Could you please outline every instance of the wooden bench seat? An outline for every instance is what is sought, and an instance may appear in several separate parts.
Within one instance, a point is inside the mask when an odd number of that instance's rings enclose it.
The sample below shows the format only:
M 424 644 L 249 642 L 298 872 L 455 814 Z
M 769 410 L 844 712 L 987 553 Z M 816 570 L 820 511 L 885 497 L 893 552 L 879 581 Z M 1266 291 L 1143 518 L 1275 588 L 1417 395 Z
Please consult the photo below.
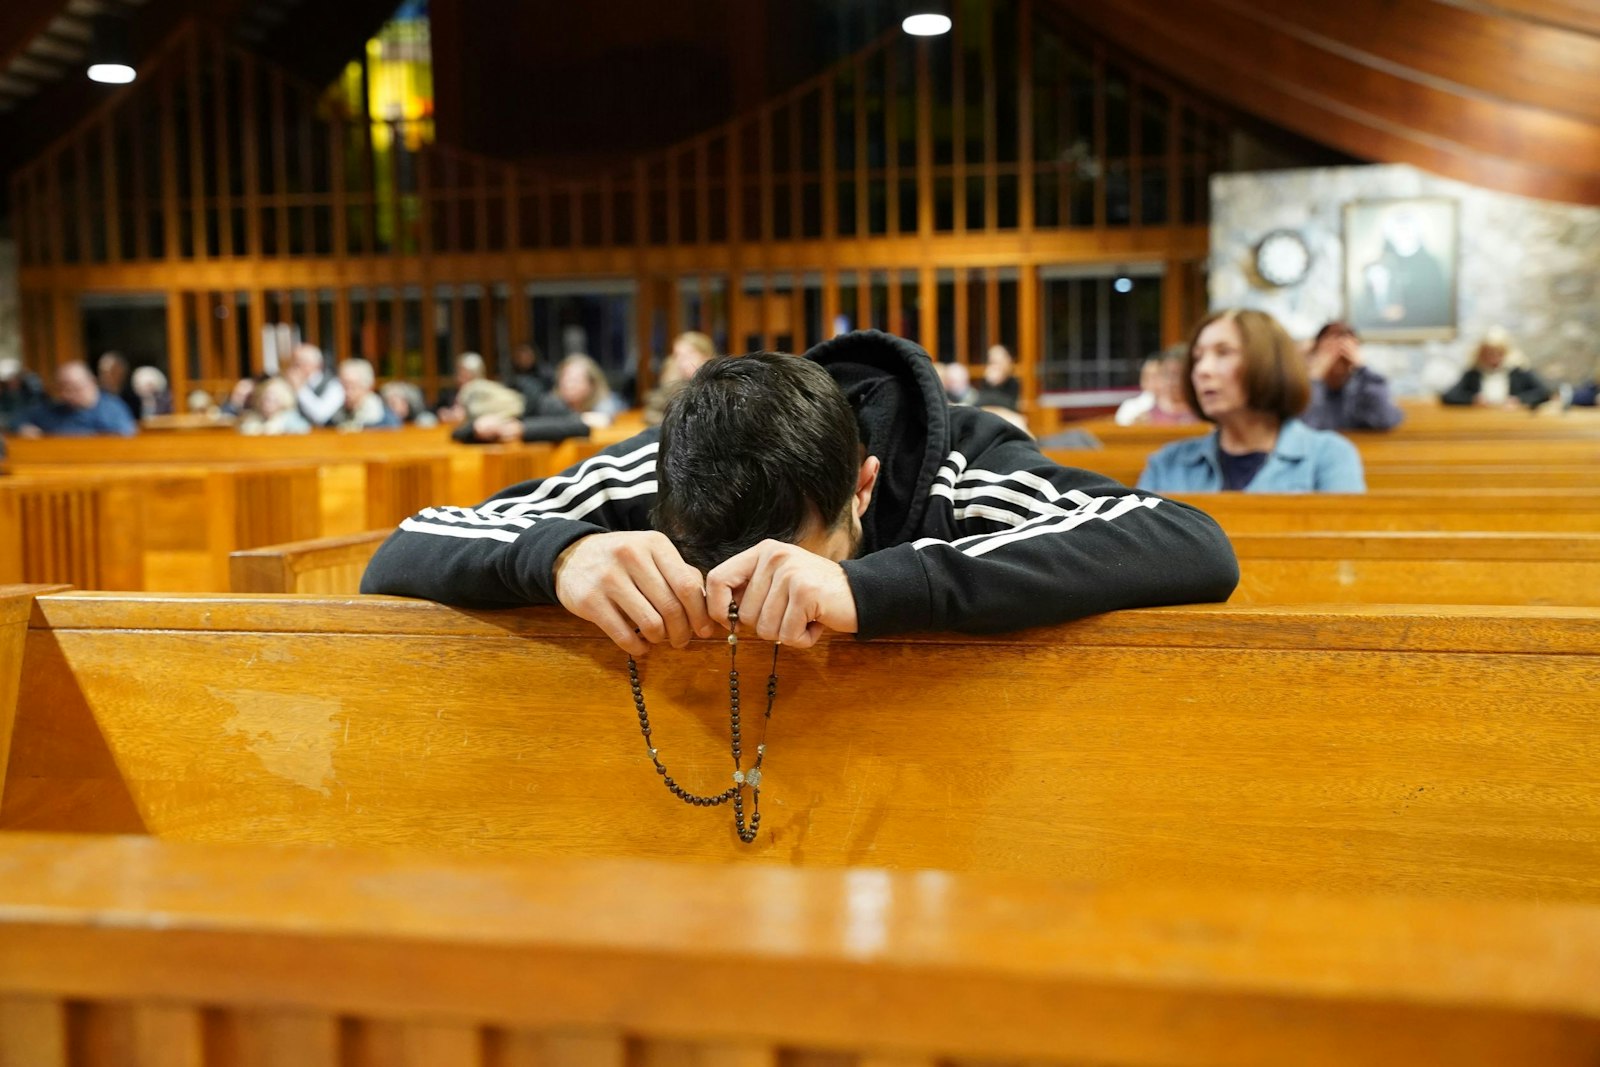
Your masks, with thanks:
M 0 1055 L 8 1066 L 241 1063 L 264 1067 L 376 1064 L 436 1067 L 598 1067 L 639 1064 L 1015 1067 L 1382 1064 L 1578 1067 L 1600 1059 L 1600 912 L 1588 906 L 1205 892 L 1167 887 L 1111 887 L 942 873 L 713 868 L 630 861 L 422 859 L 337 851 L 187 845 L 136 839 L 9 835 L 0 839 Z
M 1241 583 L 1229 602 L 1248 604 L 1451 604 L 1554 605 L 1600 607 L 1600 534 L 1476 533 L 1345 533 L 1238 534 L 1231 538 L 1241 565 Z
M 0 820 L 7 829 L 147 833 L 166 838 L 396 847 L 1013 872 L 1062 878 L 1600 901 L 1600 618 L 1587 609 L 1198 607 L 1127 612 L 1005 637 L 926 636 L 861 643 L 844 639 L 781 655 L 758 842 L 739 844 L 728 811 L 687 807 L 661 788 L 640 739 L 622 655 L 593 628 L 553 608 L 475 614 L 397 598 L 196 597 L 61 594 L 40 597 L 27 625 L 16 725 Z M 659 648 L 640 669 L 663 761 L 688 788 L 717 792 L 729 782 L 725 644 L 702 640 L 681 653 Z M 742 659 L 748 748 L 756 744 L 765 650 L 747 641 Z

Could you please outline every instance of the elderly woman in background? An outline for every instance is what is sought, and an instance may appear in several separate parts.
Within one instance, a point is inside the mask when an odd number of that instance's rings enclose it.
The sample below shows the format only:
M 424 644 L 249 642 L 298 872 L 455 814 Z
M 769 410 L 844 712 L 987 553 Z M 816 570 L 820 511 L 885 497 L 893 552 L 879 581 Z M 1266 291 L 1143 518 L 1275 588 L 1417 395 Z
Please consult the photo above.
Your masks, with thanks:
M 1306 365 L 1292 339 L 1273 317 L 1261 311 L 1234 309 L 1211 314 L 1196 327 L 1185 361 L 1185 390 L 1190 406 L 1218 428 L 1209 435 L 1169 444 L 1151 456 L 1137 487 L 1158 492 L 1238 490 L 1256 492 L 1364 492 L 1364 474 L 1359 454 L 1348 440 L 1332 432 L 1312 429 L 1297 417 L 1307 405 L 1310 389 Z
M 311 425 L 298 411 L 295 390 L 284 378 L 274 376 L 253 389 L 250 400 L 250 406 L 241 417 L 238 428 L 240 433 L 248 435 L 273 435 L 310 433 Z
M 137 405 L 133 410 L 134 417 L 141 420 L 154 416 L 171 414 L 173 409 L 172 398 L 165 373 L 153 366 L 140 366 L 132 371 L 131 386 Z
M 1440 396 L 1444 404 L 1455 406 L 1478 406 L 1534 409 L 1547 402 L 1555 393 L 1528 365 L 1504 328 L 1496 326 L 1488 330 L 1475 351 L 1472 364 L 1455 386 Z
M 1320 430 L 1389 430 L 1399 425 L 1405 415 L 1391 400 L 1387 379 L 1364 363 L 1358 334 L 1347 323 L 1330 321 L 1317 333 L 1308 356 L 1308 369 L 1311 382 L 1311 399 L 1302 417 L 1307 425 Z

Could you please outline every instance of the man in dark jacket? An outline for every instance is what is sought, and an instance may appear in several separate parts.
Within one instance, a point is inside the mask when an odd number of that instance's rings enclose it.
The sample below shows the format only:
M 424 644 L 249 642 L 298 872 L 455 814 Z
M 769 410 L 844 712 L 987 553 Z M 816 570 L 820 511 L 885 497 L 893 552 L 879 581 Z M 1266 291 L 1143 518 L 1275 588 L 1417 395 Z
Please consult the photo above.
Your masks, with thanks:
M 373 558 L 361 591 L 417 596 L 470 607 L 556 602 L 599 626 L 618 646 L 637 656 L 659 641 L 681 647 L 695 634 L 711 636 L 736 599 L 741 622 L 762 639 L 807 648 L 826 630 L 869 637 L 918 630 L 1005 631 L 1132 607 L 1227 599 L 1239 579 L 1228 538 L 1202 511 L 1049 462 L 1025 433 L 982 410 L 950 407 L 927 353 L 899 338 L 869 330 L 828 341 L 801 358 L 768 354 L 712 359 L 671 403 L 665 422 L 557 476 L 511 487 L 477 508 L 430 507 L 405 521 Z

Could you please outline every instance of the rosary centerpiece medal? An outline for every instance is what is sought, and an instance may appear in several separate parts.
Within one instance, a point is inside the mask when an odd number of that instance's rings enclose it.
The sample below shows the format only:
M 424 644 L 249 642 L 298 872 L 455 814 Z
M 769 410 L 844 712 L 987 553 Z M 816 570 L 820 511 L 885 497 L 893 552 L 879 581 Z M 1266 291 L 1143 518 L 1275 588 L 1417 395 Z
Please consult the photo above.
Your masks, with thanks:
M 730 632 L 727 639 L 729 650 L 729 671 L 728 675 L 733 786 L 716 795 L 697 795 L 683 788 L 669 775 L 652 740 L 652 731 L 640 682 L 636 660 L 630 654 L 628 664 L 631 689 L 641 731 L 649 757 L 667 789 L 681 800 L 694 806 L 713 807 L 733 802 L 737 834 L 742 843 L 751 843 L 756 837 L 760 822 L 759 798 L 766 744 L 757 744 L 755 762 L 748 771 L 742 767 L 739 673 L 737 667 L 738 634 L 738 610 L 736 604 L 730 604 L 729 611 Z M 774 643 L 772 663 L 767 684 L 767 699 L 763 725 L 763 742 L 771 716 L 777 688 L 776 668 L 778 645 Z M 751 814 L 747 825 L 744 805 L 744 792 L 748 789 L 751 794 Z

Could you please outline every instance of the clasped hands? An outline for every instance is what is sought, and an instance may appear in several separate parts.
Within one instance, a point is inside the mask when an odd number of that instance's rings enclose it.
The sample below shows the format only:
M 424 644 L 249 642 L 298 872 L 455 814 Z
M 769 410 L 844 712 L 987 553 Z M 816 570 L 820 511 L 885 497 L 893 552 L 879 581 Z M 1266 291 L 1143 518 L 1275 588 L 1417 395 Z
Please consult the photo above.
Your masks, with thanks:
M 854 596 L 840 564 L 788 543 L 768 539 L 731 558 L 704 575 L 684 561 L 668 537 L 653 531 L 591 534 L 571 544 L 558 558 L 554 571 L 557 598 L 568 611 L 597 625 L 618 647 L 635 656 L 645 655 L 652 644 L 667 643 L 682 649 L 694 636 L 711 637 L 729 627 L 728 606 L 735 602 L 744 633 L 797 648 L 811 648 L 825 631 L 855 633 L 858 627 Z

